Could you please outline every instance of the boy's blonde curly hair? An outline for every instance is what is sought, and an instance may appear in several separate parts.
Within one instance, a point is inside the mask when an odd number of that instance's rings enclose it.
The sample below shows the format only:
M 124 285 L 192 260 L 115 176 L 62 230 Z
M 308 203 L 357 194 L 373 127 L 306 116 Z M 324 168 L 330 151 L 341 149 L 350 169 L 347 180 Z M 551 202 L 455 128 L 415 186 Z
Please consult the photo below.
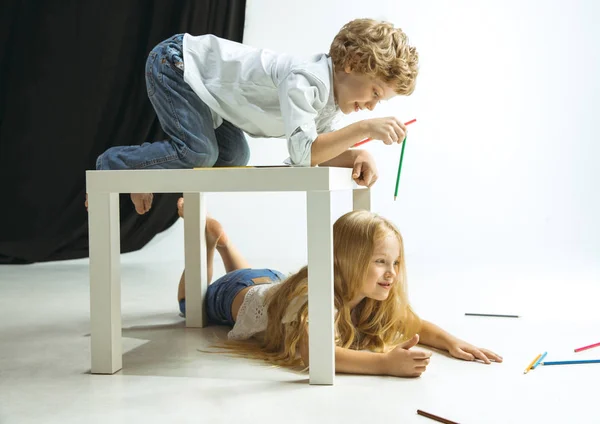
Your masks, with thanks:
M 408 38 L 405 33 L 388 22 L 369 19 L 356 19 L 343 26 L 332 42 L 329 53 L 336 70 L 341 70 L 349 66 L 352 71 L 380 79 L 394 88 L 396 93 L 400 95 L 409 95 L 414 91 L 418 72 L 418 54 L 415 47 L 408 45 Z

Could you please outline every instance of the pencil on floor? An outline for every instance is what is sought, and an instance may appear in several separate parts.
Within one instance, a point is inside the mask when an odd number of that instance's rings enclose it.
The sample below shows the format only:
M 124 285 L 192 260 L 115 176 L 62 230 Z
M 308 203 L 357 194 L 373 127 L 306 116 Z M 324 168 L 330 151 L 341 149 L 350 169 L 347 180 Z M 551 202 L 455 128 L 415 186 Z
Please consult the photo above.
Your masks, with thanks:
M 544 359 L 547 355 L 547 352 L 544 352 L 541 356 L 534 364 L 531 369 L 535 369 L 536 367 L 540 365 L 540 364 Z
M 417 410 L 417 414 L 445 424 L 458 424 L 457 422 L 446 419 L 427 412 L 421 410 Z
M 477 313 L 476 313 L 465 313 L 465 316 L 472 316 L 491 317 L 496 317 L 515 318 L 520 318 L 520 316 L 518 315 L 498 314 Z
M 556 361 L 549 361 L 541 362 L 541 365 L 547 366 L 548 365 L 562 365 L 579 364 L 583 364 L 600 363 L 600 359 L 593 359 L 591 360 L 578 360 Z
M 600 342 L 598 343 L 597 343 L 590 345 L 579 348 L 574 349 L 574 352 L 578 352 L 589 349 L 600 346 Z
M 538 354 L 535 358 L 527 367 L 524 372 L 524 374 L 528 373 L 532 368 L 535 363 L 541 358 L 542 354 Z

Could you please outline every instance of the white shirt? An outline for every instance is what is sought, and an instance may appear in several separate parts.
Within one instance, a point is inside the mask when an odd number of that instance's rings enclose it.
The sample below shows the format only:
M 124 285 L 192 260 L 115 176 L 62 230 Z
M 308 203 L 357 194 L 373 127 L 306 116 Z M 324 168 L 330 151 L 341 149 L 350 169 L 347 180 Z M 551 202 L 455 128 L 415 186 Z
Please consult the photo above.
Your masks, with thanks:
M 260 49 L 210 35 L 194 36 L 185 33 L 183 40 L 184 80 L 213 112 L 213 124 L 216 129 L 224 118 L 251 136 L 258 137 L 286 137 L 292 165 L 310 166 L 311 146 L 318 134 L 333 131 L 332 123 L 339 114 L 339 109 L 335 104 L 333 90 L 333 66 L 329 55 L 321 54 L 306 58 L 276 53 L 266 49 Z

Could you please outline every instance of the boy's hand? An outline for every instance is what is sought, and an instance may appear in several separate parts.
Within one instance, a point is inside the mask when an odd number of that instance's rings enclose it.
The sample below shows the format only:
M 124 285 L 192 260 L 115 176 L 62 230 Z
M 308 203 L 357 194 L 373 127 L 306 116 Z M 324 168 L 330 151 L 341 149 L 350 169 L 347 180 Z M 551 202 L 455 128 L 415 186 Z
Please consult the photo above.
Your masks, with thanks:
M 378 173 L 374 158 L 369 152 L 362 150 L 356 157 L 354 161 L 352 177 L 357 184 L 362 186 L 371 187 L 376 181 L 378 177 Z
M 396 143 L 400 144 L 405 138 L 406 134 L 406 126 L 398 119 L 394 117 L 387 117 L 383 118 L 373 118 L 362 121 L 366 132 L 369 138 L 382 141 L 388 145 Z
M 417 334 L 411 338 L 385 354 L 385 364 L 386 374 L 399 377 L 418 377 L 425 371 L 430 359 L 431 353 L 419 350 L 409 350 L 419 342 L 419 335 Z
M 454 338 L 448 342 L 448 351 L 453 357 L 464 360 L 471 361 L 478 359 L 487 364 L 494 362 L 502 362 L 503 358 L 490 350 L 476 347 L 462 340 Z

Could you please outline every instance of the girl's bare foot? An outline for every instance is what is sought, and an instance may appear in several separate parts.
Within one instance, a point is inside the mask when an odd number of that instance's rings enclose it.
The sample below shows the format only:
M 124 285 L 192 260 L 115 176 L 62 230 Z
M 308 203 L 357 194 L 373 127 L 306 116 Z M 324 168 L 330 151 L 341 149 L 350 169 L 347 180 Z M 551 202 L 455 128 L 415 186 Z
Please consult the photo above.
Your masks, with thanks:
M 223 259 L 227 270 L 232 267 L 227 264 L 232 261 L 229 257 L 231 249 L 229 246 L 229 240 L 223 229 L 222 225 L 216 220 L 208 216 L 207 215 L 206 224 L 206 229 L 205 234 L 206 238 L 207 272 L 207 278 L 208 284 L 212 283 L 214 254 L 217 249 Z M 185 298 L 185 270 L 180 279 L 178 290 L 178 302 Z M 178 202 L 178 208 L 180 215 L 183 215 L 183 200 L 181 197 Z
M 207 215 L 206 220 L 206 236 L 207 248 L 216 247 L 226 247 L 229 241 L 220 222 Z M 184 213 L 184 200 L 182 196 L 177 203 L 178 213 L 183 219 Z
M 218 248 L 227 247 L 229 241 L 227 236 L 221 224 L 216 220 L 211 217 L 207 216 L 206 221 L 206 240 L 208 246 L 215 246 Z
M 145 214 L 147 212 L 151 209 L 153 198 L 153 193 L 131 193 L 131 199 L 135 207 L 137 213 L 141 215 Z

